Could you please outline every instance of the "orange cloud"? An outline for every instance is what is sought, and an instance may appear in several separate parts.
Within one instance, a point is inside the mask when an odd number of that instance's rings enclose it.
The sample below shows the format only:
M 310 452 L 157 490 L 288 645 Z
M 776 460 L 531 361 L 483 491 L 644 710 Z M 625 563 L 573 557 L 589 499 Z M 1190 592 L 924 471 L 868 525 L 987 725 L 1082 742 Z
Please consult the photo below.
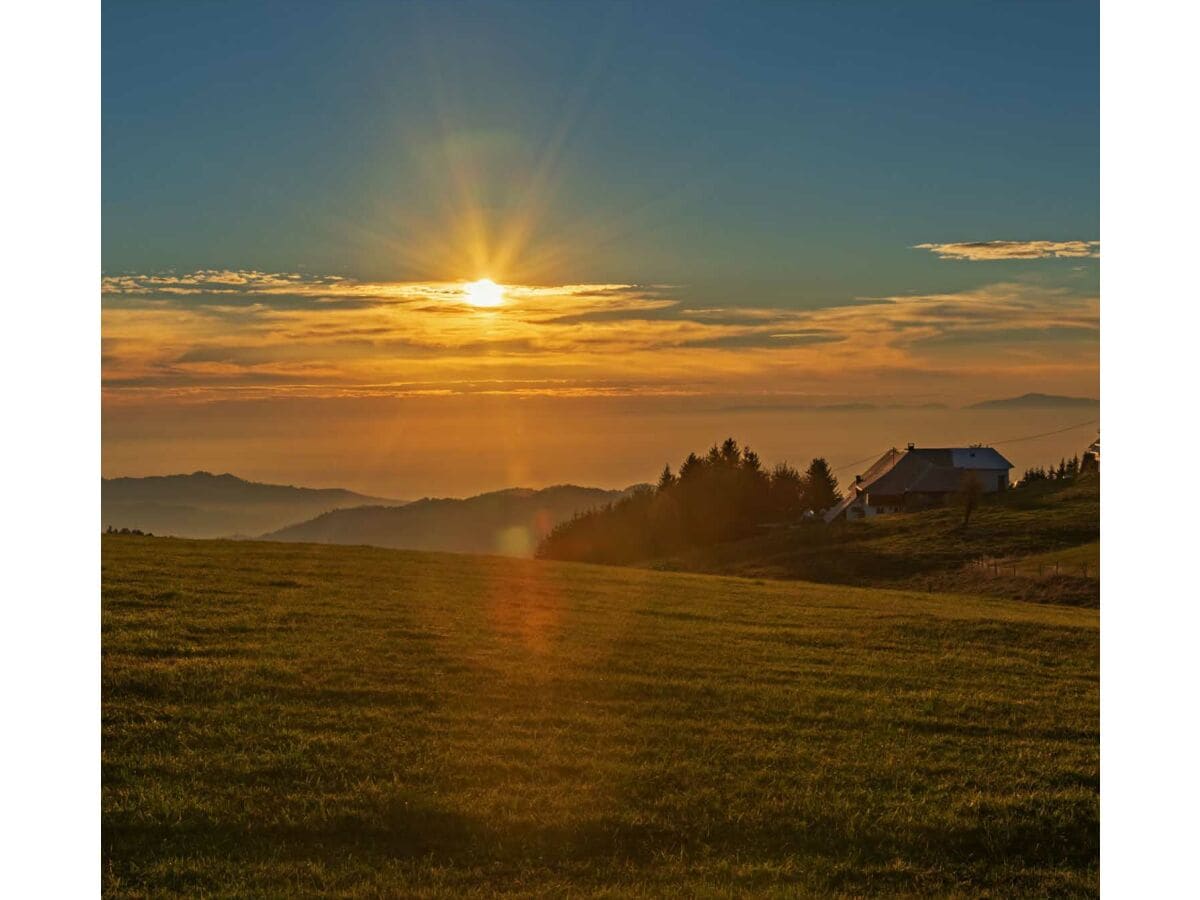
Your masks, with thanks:
M 345 278 L 212 270 L 185 274 L 110 276 L 103 280 L 104 387 L 108 401 L 138 402 L 147 398 L 201 400 L 231 396 L 389 396 L 495 392 L 523 396 L 696 395 L 741 388 L 803 390 L 810 384 L 839 379 L 861 390 L 896 390 L 896 378 L 913 381 L 962 373 L 1094 372 L 1098 364 L 1099 300 L 1060 290 L 1004 283 L 956 293 L 859 299 L 847 305 L 808 309 L 733 305 L 697 308 L 684 304 L 681 288 L 622 284 L 506 285 L 504 306 L 472 308 L 458 283 L 361 282 Z
M 1061 241 L 1018 241 L 995 240 L 991 241 L 947 243 L 926 243 L 915 245 L 914 249 L 929 250 L 944 259 L 975 261 L 1057 258 L 1098 258 L 1100 242 L 1079 240 Z

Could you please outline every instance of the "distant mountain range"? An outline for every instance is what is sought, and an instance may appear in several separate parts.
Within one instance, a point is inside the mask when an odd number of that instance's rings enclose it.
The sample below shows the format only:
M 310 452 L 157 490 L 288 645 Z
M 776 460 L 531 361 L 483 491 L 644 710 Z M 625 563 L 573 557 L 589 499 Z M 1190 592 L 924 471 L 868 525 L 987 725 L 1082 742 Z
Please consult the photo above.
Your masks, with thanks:
M 562 485 L 538 490 L 516 488 L 492 492 L 465 499 L 423 499 L 400 506 L 364 506 L 327 512 L 310 520 L 263 535 L 263 539 L 275 541 L 362 544 L 393 548 L 531 556 L 541 538 L 555 525 L 582 511 L 619 499 L 634 488 L 622 491 Z
M 1100 403 L 1096 398 L 1076 397 L 1038 393 L 1028 393 L 1017 397 L 991 400 L 973 404 L 965 408 L 978 410 L 991 409 L 1041 409 L 1064 408 L 1093 408 Z
M 247 481 L 230 474 L 217 475 L 202 471 L 189 474 L 131 478 L 102 479 L 102 527 L 135 528 L 157 534 L 196 538 L 256 535 L 336 509 L 373 504 L 402 505 L 404 501 L 370 496 L 339 488 L 317 489 Z
M 515 488 L 487 493 L 465 499 L 427 498 L 412 502 L 370 496 L 339 488 L 319 489 L 247 481 L 230 474 L 195 473 L 165 476 L 102 479 L 102 527 L 139 529 L 154 534 L 193 538 L 234 537 L 260 537 L 265 540 L 372 545 L 395 548 L 528 556 L 548 530 L 577 513 L 618 499 L 633 489 L 613 490 L 563 485 L 538 490 Z

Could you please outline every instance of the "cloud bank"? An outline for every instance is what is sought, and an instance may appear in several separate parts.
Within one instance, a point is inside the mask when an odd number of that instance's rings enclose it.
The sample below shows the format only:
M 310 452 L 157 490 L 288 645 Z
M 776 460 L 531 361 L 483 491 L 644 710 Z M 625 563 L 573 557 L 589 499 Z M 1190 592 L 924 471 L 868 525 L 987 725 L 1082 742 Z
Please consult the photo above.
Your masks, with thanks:
M 957 392 L 1016 373 L 1072 376 L 1095 371 L 1098 353 L 1098 300 L 1063 289 L 1001 283 L 963 292 L 866 298 L 814 309 L 735 303 L 698 307 L 686 303 L 684 289 L 656 284 L 506 285 L 504 306 L 477 309 L 468 303 L 461 283 L 363 282 L 341 277 L 258 272 L 204 271 L 184 274 L 117 275 L 102 279 L 104 391 L 107 402 L 293 397 L 416 396 L 477 393 L 568 396 L 701 396 L 733 392 L 841 390 L 862 396 L 940 382 Z

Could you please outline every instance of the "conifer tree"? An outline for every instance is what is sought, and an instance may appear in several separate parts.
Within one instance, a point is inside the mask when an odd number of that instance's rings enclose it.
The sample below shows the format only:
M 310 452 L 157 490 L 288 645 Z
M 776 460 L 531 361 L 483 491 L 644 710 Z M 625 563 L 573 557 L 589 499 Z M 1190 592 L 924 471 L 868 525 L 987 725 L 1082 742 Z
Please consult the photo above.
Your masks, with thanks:
M 673 475 L 669 464 L 665 465 L 658 481 L 656 490 L 660 493 L 666 492 L 676 484 L 677 478 Z
M 769 499 L 771 512 L 780 517 L 794 516 L 802 511 L 803 478 L 793 467 L 785 463 L 780 463 L 775 466 L 770 475 Z
M 803 503 L 806 508 L 820 512 L 835 506 L 842 498 L 837 481 L 824 458 L 814 458 L 803 476 Z

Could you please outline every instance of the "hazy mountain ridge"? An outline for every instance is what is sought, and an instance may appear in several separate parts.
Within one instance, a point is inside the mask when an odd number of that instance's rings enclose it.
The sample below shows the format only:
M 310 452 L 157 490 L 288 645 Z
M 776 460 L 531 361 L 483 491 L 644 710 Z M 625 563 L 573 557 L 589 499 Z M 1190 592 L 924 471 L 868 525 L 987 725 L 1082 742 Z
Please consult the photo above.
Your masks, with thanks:
M 557 524 L 583 511 L 617 500 L 634 488 L 611 490 L 559 484 L 545 489 L 512 488 L 465 498 L 423 498 L 400 507 L 375 505 L 329 511 L 312 519 L 262 535 L 264 540 L 281 541 L 372 545 L 400 549 L 429 550 L 531 556 L 539 540 Z
M 312 488 L 248 481 L 228 473 L 217 475 L 204 471 L 188 474 L 102 479 L 102 527 L 137 528 L 157 534 L 169 534 L 184 537 L 219 537 L 258 533 L 283 526 L 330 510 L 372 504 L 402 505 L 404 501 L 366 495 L 340 488 Z
M 976 410 L 1001 409 L 1091 408 L 1100 405 L 1097 398 L 1077 397 L 1031 392 L 1017 397 L 1005 398 L 984 401 L 969 405 L 966 409 Z

